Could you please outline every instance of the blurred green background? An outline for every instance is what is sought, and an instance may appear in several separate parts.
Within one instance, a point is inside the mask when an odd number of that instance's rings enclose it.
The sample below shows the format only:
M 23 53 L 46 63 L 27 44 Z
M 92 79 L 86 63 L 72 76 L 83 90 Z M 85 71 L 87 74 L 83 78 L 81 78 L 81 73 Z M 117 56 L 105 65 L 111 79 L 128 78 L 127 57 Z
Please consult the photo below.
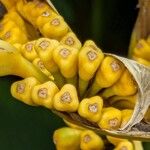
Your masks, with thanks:
M 137 0 L 126 0 L 124 1 L 116 0 L 57 0 L 52 0 L 55 6 L 68 23 L 73 30 L 78 36 L 82 43 L 87 39 L 93 39 L 105 52 L 109 52 L 114 53 L 120 55 L 126 56 L 130 38 L 130 35 L 137 15 L 138 9 L 136 8 Z M 55 150 L 52 140 L 53 131 L 58 128 L 64 125 L 63 121 L 48 110 L 44 108 L 38 107 L 31 107 L 24 104 L 12 98 L 10 94 L 10 84 L 19 79 L 16 77 L 8 76 L 6 77 L 1 77 L 0 80 L 0 150 Z M 144 143 L 145 150 L 149 150 L 149 143 Z

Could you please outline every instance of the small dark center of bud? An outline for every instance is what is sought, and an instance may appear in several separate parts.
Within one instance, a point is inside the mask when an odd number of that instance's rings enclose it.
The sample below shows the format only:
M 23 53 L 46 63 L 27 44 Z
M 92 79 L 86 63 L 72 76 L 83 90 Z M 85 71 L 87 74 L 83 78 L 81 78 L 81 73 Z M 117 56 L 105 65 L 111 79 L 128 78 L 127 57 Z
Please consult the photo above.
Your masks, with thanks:
M 40 47 L 44 50 L 51 44 L 47 41 L 43 41 L 39 44 L 39 48 Z
M 87 54 L 88 57 L 90 61 L 92 61 L 96 59 L 97 57 L 97 53 L 93 51 L 89 51 Z
M 64 48 L 60 50 L 59 53 L 63 58 L 67 58 L 70 54 L 70 51 L 68 49 Z
M 120 65 L 115 61 L 114 60 L 111 64 L 111 67 L 113 71 L 117 71 L 120 70 Z
M 72 37 L 68 37 L 65 42 L 65 44 L 69 45 L 69 46 L 74 44 L 74 39 Z
M 18 83 L 16 88 L 16 92 L 21 94 L 24 93 L 25 89 L 25 84 L 21 83 Z
M 38 65 L 40 69 L 44 69 L 45 67 L 43 61 L 39 60 L 38 63 Z
M 46 17 L 50 16 L 50 13 L 47 11 L 46 11 L 41 14 L 43 15 L 41 16 Z
M 45 4 L 40 2 L 37 2 L 36 6 L 39 8 L 41 8 L 45 6 Z
M 91 138 L 91 136 L 87 134 L 87 135 L 84 136 L 83 141 L 85 143 L 86 143 L 90 142 Z
M 71 96 L 69 92 L 65 92 L 61 97 L 61 101 L 64 103 L 71 103 L 72 99 L 71 100 Z
M 113 118 L 115 119 L 110 119 L 109 121 L 109 125 L 113 128 L 117 127 L 118 126 L 118 122 L 119 122 L 117 118 Z
M 52 20 L 51 23 L 52 25 L 56 26 L 60 25 L 60 20 L 56 18 Z
M 9 31 L 5 33 L 4 38 L 6 39 L 10 38 L 11 34 L 11 32 Z
M 125 146 L 124 146 L 119 149 L 121 150 L 127 150 L 129 149 Z
M 46 99 L 47 98 L 47 94 L 48 92 L 47 88 L 42 88 L 38 90 L 38 96 L 41 98 Z
M 144 48 L 143 47 L 142 43 L 138 43 L 136 46 L 137 50 L 138 49 Z
M 0 51 L 2 51 L 7 50 L 2 47 L 0 47 Z
M 97 103 L 93 103 L 95 104 L 90 104 L 88 107 L 89 111 L 93 113 L 97 113 L 98 111 L 98 107 Z
M 29 43 L 25 45 L 25 47 L 28 52 L 31 52 L 33 47 L 33 44 L 31 43 Z

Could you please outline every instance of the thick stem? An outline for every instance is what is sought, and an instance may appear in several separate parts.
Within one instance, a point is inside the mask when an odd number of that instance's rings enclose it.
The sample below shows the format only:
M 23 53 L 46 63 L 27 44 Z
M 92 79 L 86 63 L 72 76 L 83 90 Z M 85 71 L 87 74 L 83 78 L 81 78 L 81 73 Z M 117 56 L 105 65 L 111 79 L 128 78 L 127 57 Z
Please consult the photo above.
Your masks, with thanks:
M 69 84 L 71 84 L 75 86 L 76 88 L 77 86 L 77 76 L 75 76 L 71 78 L 66 78 L 66 82 Z
M 17 63 L 15 63 L 19 65 L 16 65 L 16 70 L 14 67 L 14 71 L 15 75 L 16 75 L 20 76 L 24 78 L 28 77 L 33 76 L 42 83 L 47 81 L 50 79 L 38 69 L 31 63 L 27 60 L 21 56 Z

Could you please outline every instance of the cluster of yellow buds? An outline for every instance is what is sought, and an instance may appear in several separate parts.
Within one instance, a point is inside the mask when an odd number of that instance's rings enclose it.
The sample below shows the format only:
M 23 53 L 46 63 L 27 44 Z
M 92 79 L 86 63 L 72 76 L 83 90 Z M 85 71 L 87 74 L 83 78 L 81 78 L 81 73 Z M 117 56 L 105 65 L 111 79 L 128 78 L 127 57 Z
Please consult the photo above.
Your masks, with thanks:
M 43 83 L 40 83 L 37 79 L 33 77 L 29 77 L 24 79 L 20 81 L 14 82 L 11 87 L 11 94 L 17 99 L 23 102 L 32 106 L 43 106 L 47 108 L 52 110 L 56 110 L 62 112 L 71 113 L 73 112 L 86 119 L 91 122 L 95 123 L 102 129 L 111 130 L 115 130 L 126 125 L 133 113 L 133 109 L 119 109 L 108 104 L 107 105 L 106 107 L 104 100 L 105 101 L 101 96 L 97 95 L 92 97 L 80 99 L 78 96 L 78 92 L 76 88 L 73 84 L 65 84 L 59 89 L 57 85 L 52 81 L 48 81 Z
M 69 32 L 69 27 L 64 20 L 63 17 L 54 12 L 49 6 L 49 5 L 44 2 L 38 1 L 39 0 L 35 0 L 33 1 L 28 2 L 20 1 L 18 2 L 16 7 L 17 7 L 18 12 L 27 20 L 35 27 L 40 31 L 42 35 L 49 38 L 60 39 Z
M 63 127 L 58 129 L 54 131 L 53 137 L 53 141 L 55 145 L 57 150 L 66 150 L 70 149 L 77 150 L 103 150 L 107 149 L 120 150 L 143 150 L 141 142 L 137 141 L 133 141 L 125 139 L 113 137 L 111 136 L 100 136 L 91 130 L 88 130 L 79 126 L 77 126 L 75 127 L 73 123 L 68 122 L 66 123 L 70 126 L 68 127 Z
M 137 98 L 138 86 L 132 75 L 125 65 L 117 58 L 110 54 L 105 54 L 92 40 L 88 40 L 82 45 L 76 35 L 72 32 L 70 28 L 64 20 L 62 16 L 52 9 L 46 2 L 42 2 L 38 0 L 29 1 L 23 0 L 18 0 L 12 10 L 6 14 L 0 23 L 0 38 L 5 41 L 1 41 L 0 52 L 0 76 L 9 75 L 17 75 L 22 77 L 25 79 L 13 83 L 11 87 L 11 92 L 12 96 L 28 105 L 35 106 L 41 106 L 67 114 L 73 113 L 85 120 L 104 130 L 117 130 L 125 126 L 131 118 Z M 76 150 L 79 149 L 95 149 L 97 150 L 104 149 L 105 145 L 103 139 L 92 131 L 67 128 L 63 128 L 54 132 L 54 141 L 58 150 L 72 149 Z M 108 137 L 106 142 L 112 143 L 115 150 L 123 149 L 130 150 L 134 149 L 133 143 L 127 140 L 119 140 Z M 150 40 L 148 38 L 147 43 L 142 40 L 134 51 L 135 57 L 140 55 L 142 60 L 148 57 Z M 30 23 L 29 28 L 31 27 L 40 32 L 41 36 L 34 34 L 32 39 L 26 23 L 22 18 L 23 18 Z M 70 138 L 69 142 L 65 141 L 61 137 Z M 143 53 L 138 53 L 139 48 Z M 146 53 L 141 50 L 146 49 Z M 15 46 L 9 45 L 7 42 Z
M 22 44 L 28 41 L 28 37 L 27 32 L 25 25 L 25 22 L 24 21 L 20 16 L 15 10 L 13 10 L 9 11 L 6 15 L 5 14 L 2 20 L 0 22 L 0 37 L 1 39 L 6 41 L 12 44 L 20 43 Z
M 8 69 L 1 71 L 3 75 L 8 74 L 20 75 L 21 77 L 25 77 L 25 79 L 17 82 L 12 85 L 11 92 L 14 97 L 28 104 L 35 105 L 41 105 L 50 109 L 54 109 L 58 111 L 70 113 L 70 112 L 74 112 L 88 121 L 96 123 L 100 128 L 110 130 L 115 130 L 125 125 L 132 115 L 133 109 L 135 105 L 137 96 L 137 84 L 129 71 L 122 62 L 112 55 L 105 55 L 99 47 L 91 40 L 87 40 L 82 47 L 81 43 L 76 36 L 71 30 L 63 18 L 46 3 L 36 0 L 27 2 L 21 0 L 16 3 L 16 8 L 19 13 L 35 27 L 37 27 L 44 37 L 28 41 L 26 43 L 17 41 L 12 42 L 16 48 L 16 57 L 15 55 L 11 58 L 12 55 L 5 51 L 0 52 L 3 58 L 2 66 L 5 67 L 4 52 L 6 57 L 11 57 L 7 64 Z M 23 34 L 28 35 L 28 33 L 22 18 L 13 10 L 8 12 L 4 17 L 2 23 L 18 18 L 19 19 L 15 23 Z M 129 118 L 122 115 L 124 111 L 129 111 Z M 9 61 L 11 62 L 17 59 L 21 61 L 18 63 L 12 63 L 8 65 Z M 22 40 L 19 35 L 13 34 L 15 36 L 20 40 Z M 9 30 L 9 23 L 7 28 L 6 24 L 4 27 Z M 3 44 L 5 49 L 7 44 Z M 21 88 L 21 92 L 17 90 Z

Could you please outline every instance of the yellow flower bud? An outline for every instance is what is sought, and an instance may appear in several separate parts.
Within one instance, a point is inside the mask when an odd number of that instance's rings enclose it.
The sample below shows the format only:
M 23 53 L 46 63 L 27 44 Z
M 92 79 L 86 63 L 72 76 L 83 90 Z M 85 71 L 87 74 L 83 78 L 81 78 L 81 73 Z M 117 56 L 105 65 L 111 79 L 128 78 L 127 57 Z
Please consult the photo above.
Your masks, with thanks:
M 83 96 L 88 86 L 90 78 L 91 80 L 97 70 L 104 57 L 104 56 L 103 52 L 99 49 L 93 41 L 89 40 L 88 41 L 87 40 L 81 49 L 79 53 L 78 61 L 79 73 L 79 93 L 81 97 Z
M 45 67 L 43 61 L 39 58 L 35 58 L 32 63 L 46 75 L 52 80 L 54 80 L 53 76 L 51 74 Z
M 65 80 L 64 82 L 64 78 L 60 73 L 58 67 L 53 58 L 53 52 L 55 48 L 59 46 L 60 43 L 56 40 L 45 38 L 41 38 L 37 40 L 35 46 L 35 50 L 37 51 L 38 55 L 43 62 L 46 69 L 53 75 L 55 83 L 56 83 L 59 88 L 61 88 L 64 84 Z
M 25 43 L 27 44 L 22 45 L 21 51 L 23 56 L 30 61 L 32 61 L 39 56 L 37 54 L 34 47 L 35 43 L 35 41 L 31 41 L 29 42 Z
M 43 106 L 49 109 L 51 109 L 52 108 L 54 95 L 59 91 L 58 87 L 51 81 L 47 81 L 49 82 L 46 82 L 42 84 L 34 86 L 32 90 L 32 99 L 35 104 Z
M 35 45 L 35 49 L 38 54 L 40 58 L 43 62 L 47 70 L 53 73 L 54 72 L 58 70 L 58 68 L 56 64 L 53 59 L 53 52 L 56 47 L 58 47 L 59 43 L 57 40 L 53 40 L 46 38 L 41 38 L 37 40 Z
M 49 10 L 45 10 L 47 11 L 43 11 L 38 17 L 36 21 L 36 25 L 39 29 L 39 31 L 41 27 L 42 28 L 46 23 L 50 21 L 50 18 L 52 18 L 56 16 L 57 16 L 57 14 Z
M 72 47 L 70 47 L 66 45 L 62 45 L 58 46 L 55 50 L 54 48 L 53 54 L 53 58 L 55 62 L 59 67 L 60 71 L 65 78 L 73 78 L 76 74 L 77 76 L 77 69 L 78 53 L 78 49 L 76 49 Z
M 12 30 L 12 28 L 16 27 L 15 21 L 14 23 L 13 21 L 8 19 L 8 20 L 3 19 L 0 25 L 0 36 L 4 35 L 7 31 Z
M 98 96 L 93 96 L 95 97 L 87 98 L 84 99 L 80 102 L 78 110 L 79 115 L 85 118 L 90 121 L 94 122 L 98 122 L 100 120 L 103 104 L 103 100 L 102 98 Z
M 133 144 L 129 141 L 123 141 L 121 142 L 116 146 L 114 150 L 134 150 Z
M 73 112 L 77 111 L 79 103 L 78 97 L 76 89 L 73 85 L 69 84 L 65 84 L 61 89 L 54 97 L 53 102 L 53 106 L 56 110 L 60 111 Z
M 122 116 L 121 127 L 124 127 L 128 122 L 131 118 L 133 113 L 133 110 L 131 109 L 125 109 L 121 111 Z
M 104 56 L 104 55 L 101 50 L 97 47 L 93 41 L 89 40 L 87 41 L 86 41 L 84 45 L 81 49 L 79 53 L 79 61 L 78 59 L 79 66 L 78 64 L 79 68 L 79 75 L 81 79 L 88 81 L 94 76 L 94 74 L 99 66 Z
M 129 69 L 125 69 L 125 70 L 122 75 L 121 77 L 115 84 L 108 88 L 104 90 L 103 94 L 101 95 L 105 98 L 106 98 L 110 97 L 114 95 L 123 96 L 127 96 L 134 95 L 137 91 L 138 87 L 136 82 L 132 75 L 131 74 L 128 70 Z
M 80 148 L 80 136 L 81 132 L 80 130 L 66 127 L 65 127 L 58 129 L 54 132 L 53 137 L 54 144 L 56 145 L 56 149 L 59 150 L 79 150 Z
M 12 44 L 17 43 L 18 43 L 22 44 L 27 42 L 28 41 L 27 36 L 23 33 L 22 32 L 18 27 L 16 27 L 12 28 L 11 30 L 9 30 L 6 32 L 1 36 L 0 37 L 2 39 Z
M 150 61 L 150 57 L 149 59 L 150 53 L 150 46 L 146 40 L 140 39 L 142 40 L 139 40 L 138 44 L 136 46 L 133 51 L 133 55 L 137 57 L 139 57 Z
M 69 32 L 61 39 L 60 43 L 63 44 L 73 47 L 79 49 L 81 48 L 81 43 L 73 32 Z
M 15 6 L 16 0 L 11 1 L 13 0 L 1 0 L 1 2 L 5 7 L 7 10 L 8 11 L 12 10 Z
M 129 96 L 114 96 L 109 98 L 108 100 L 110 105 L 116 107 L 120 109 L 134 109 L 137 99 L 137 94 Z
M 19 27 L 26 35 L 27 33 L 27 32 L 24 20 L 23 20 L 17 12 L 17 11 L 14 10 L 9 12 L 4 16 L 4 20 L 8 19 L 9 21 L 13 21 L 17 27 Z
M 132 58 L 139 63 L 144 65 L 150 67 L 150 61 L 144 59 L 139 57 L 133 56 Z
M 93 83 L 90 89 L 89 96 L 94 95 L 98 92 L 103 88 L 106 88 L 112 86 L 120 77 L 124 69 L 124 65 L 118 60 L 115 58 L 111 56 L 106 56 L 102 62 L 97 72 Z
M 98 123 L 99 127 L 102 129 L 111 130 L 115 130 L 119 128 L 121 123 L 121 111 L 117 109 L 112 107 L 107 107 L 109 108 L 104 108 L 102 111 L 101 118 L 99 122 Z
M 20 81 L 14 82 L 11 86 L 11 92 L 12 96 L 28 105 L 34 106 L 36 105 L 33 101 L 31 97 L 31 91 L 34 86 L 38 84 L 40 84 L 38 80 L 37 82 L 37 79 L 33 77 L 28 77 L 30 78 L 26 78 Z
M 40 16 L 43 12 L 48 11 L 52 11 L 50 7 L 47 3 L 39 1 L 35 1 L 37 2 L 31 2 L 34 3 L 35 6 L 34 9 L 31 9 L 31 16 L 36 19 L 39 17 L 37 16 Z
M 24 12 L 22 14 L 24 18 L 25 16 L 25 20 L 26 19 L 31 23 L 33 23 L 31 24 L 35 26 L 35 17 L 34 19 L 31 15 L 31 11 L 34 10 L 35 6 L 35 2 L 34 4 L 32 1 L 28 2 L 24 4 L 23 3 L 22 9 L 21 11 L 19 7 L 19 12 L 23 11 L 21 12 Z
M 46 23 L 43 27 L 44 28 L 40 28 L 41 33 L 46 37 L 57 39 L 59 40 L 61 38 L 69 31 L 69 27 L 68 26 L 62 17 L 58 15 L 58 16 L 50 18 L 49 22 Z
M 20 53 L 21 51 L 22 44 L 18 43 L 14 43 L 13 45 Z
M 97 134 L 90 130 L 86 130 L 81 133 L 80 146 L 81 150 L 103 150 L 104 148 L 104 143 L 101 137 L 97 135 Z
M 22 17 L 23 15 L 24 19 L 25 17 L 26 19 L 25 14 L 23 9 L 25 5 L 23 1 L 22 0 L 18 0 L 20 1 L 17 1 L 16 6 L 16 8 L 19 13 L 19 15 L 20 13 Z

